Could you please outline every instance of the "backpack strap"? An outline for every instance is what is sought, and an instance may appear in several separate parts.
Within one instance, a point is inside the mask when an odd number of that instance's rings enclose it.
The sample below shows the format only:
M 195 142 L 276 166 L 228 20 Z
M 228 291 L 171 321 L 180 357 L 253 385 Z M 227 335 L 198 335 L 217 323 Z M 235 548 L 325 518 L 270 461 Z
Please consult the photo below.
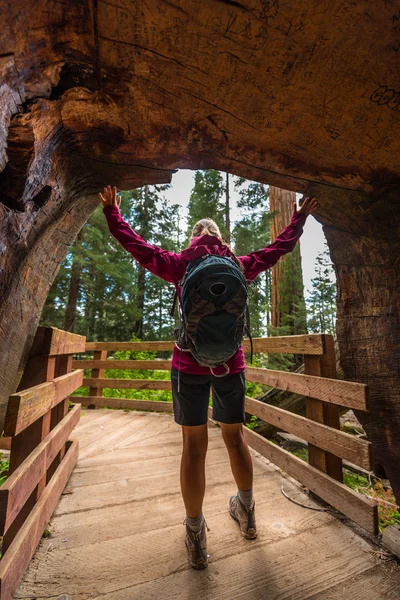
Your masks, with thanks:
M 247 303 L 246 312 L 246 328 L 250 343 L 250 347 L 251 351 L 250 356 L 250 364 L 254 363 L 253 362 L 253 342 L 251 334 L 250 321 L 249 305 Z
M 221 366 L 225 367 L 226 371 L 222 374 L 217 375 L 219 374 L 214 373 L 213 367 L 209 367 L 212 374 L 214 376 L 218 378 L 221 378 L 227 376 L 230 372 L 230 367 L 224 362 Z
M 172 305 L 171 309 L 170 314 L 171 317 L 175 317 L 174 316 L 176 309 L 178 297 L 178 293 L 176 288 L 175 291 L 173 298 Z

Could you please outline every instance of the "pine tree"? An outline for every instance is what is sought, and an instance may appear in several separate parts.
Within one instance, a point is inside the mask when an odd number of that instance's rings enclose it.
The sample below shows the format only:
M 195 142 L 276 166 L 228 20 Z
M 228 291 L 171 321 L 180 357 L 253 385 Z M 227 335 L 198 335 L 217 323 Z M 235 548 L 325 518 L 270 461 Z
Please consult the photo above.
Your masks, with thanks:
M 188 221 L 187 240 L 189 240 L 194 226 L 198 221 L 204 218 L 210 218 L 214 220 L 220 228 L 222 236 L 226 239 L 227 235 L 226 224 L 226 200 L 222 199 L 225 188 L 221 173 L 215 170 L 208 170 L 206 171 L 196 171 L 194 181 L 194 185 L 191 192 L 188 207 Z
M 269 194 L 268 188 L 262 184 L 254 182 L 249 182 L 243 178 L 236 178 L 235 187 L 239 192 L 240 198 L 238 202 L 238 207 L 241 211 L 242 216 L 240 220 L 236 222 L 232 235 L 234 242 L 234 249 L 237 257 L 265 247 L 269 242 L 269 223 L 270 219 L 268 198 Z M 265 335 L 267 326 L 270 307 L 270 291 L 269 274 L 266 272 L 259 275 L 250 287 L 249 302 L 252 335 L 256 337 Z
M 144 333 L 146 339 L 165 339 L 167 340 L 172 339 L 175 325 L 175 318 L 170 316 L 175 289 L 173 285 L 161 279 L 149 272 L 144 315 Z M 180 241 L 182 237 L 182 233 L 180 227 L 180 213 L 181 207 L 178 205 L 169 205 L 165 198 L 161 198 L 159 202 L 159 208 L 156 228 L 153 235 L 153 243 L 168 251 L 180 252 Z
M 325 249 L 317 256 L 315 265 L 316 275 L 312 280 L 312 291 L 307 301 L 308 309 L 308 327 L 311 332 L 329 333 L 333 334 L 335 332 L 336 310 L 336 283 L 333 276 L 334 272 L 330 258 L 328 246 L 325 243 Z

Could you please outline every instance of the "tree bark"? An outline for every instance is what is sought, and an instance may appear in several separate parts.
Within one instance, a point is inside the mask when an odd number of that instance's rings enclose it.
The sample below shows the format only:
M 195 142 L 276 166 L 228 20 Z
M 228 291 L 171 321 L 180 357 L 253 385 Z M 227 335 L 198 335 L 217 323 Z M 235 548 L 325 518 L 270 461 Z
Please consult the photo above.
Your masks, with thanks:
M 370 408 L 367 413 L 357 412 L 357 416 L 373 445 L 377 466 L 383 468 L 392 485 L 397 501 L 400 501 L 400 287 L 400 270 L 398 229 L 400 221 L 400 205 L 394 210 L 388 211 L 386 207 L 392 204 L 395 198 L 384 196 L 371 207 L 369 211 L 359 214 L 351 231 L 345 231 L 332 226 L 324 227 L 337 276 L 338 290 L 337 334 L 340 350 L 341 363 L 346 380 L 363 382 L 369 386 Z
M 361 418 L 400 501 L 399 439 L 400 417 L 398 242 L 400 175 L 400 127 L 397 82 L 398 21 L 391 2 L 368 3 L 368 12 L 359 3 L 335 0 L 322 9 L 318 0 L 291 2 L 224 2 L 189 0 L 185 3 L 126 0 L 122 4 L 89 0 L 53 3 L 13 1 L 3 11 L 0 56 L 0 430 L 9 394 L 15 392 L 48 289 L 68 248 L 97 203 L 96 192 L 109 182 L 123 189 L 169 182 L 174 168 L 212 168 L 319 198 L 318 218 L 324 223 L 337 274 L 339 290 L 338 333 L 346 378 L 370 384 L 371 412 Z M 377 68 L 371 75 L 371 55 Z
M 298 243 L 292 253 L 281 258 L 277 264 L 272 267 L 271 308 L 271 322 L 273 327 L 280 327 L 283 323 L 281 318 L 292 316 L 294 321 L 291 327 L 291 334 L 307 333 L 307 328 L 305 314 L 305 303 L 300 248 Z M 283 229 L 289 225 L 293 212 L 293 204 L 296 200 L 296 193 L 278 188 L 270 185 L 270 213 L 277 213 L 270 223 L 270 230 L 271 242 L 273 242 Z

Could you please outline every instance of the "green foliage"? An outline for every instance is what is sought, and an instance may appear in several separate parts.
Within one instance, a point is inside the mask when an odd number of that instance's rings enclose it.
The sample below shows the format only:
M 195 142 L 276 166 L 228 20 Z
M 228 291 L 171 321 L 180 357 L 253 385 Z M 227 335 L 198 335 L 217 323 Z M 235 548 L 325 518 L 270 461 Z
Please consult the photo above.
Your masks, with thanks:
M 307 448 L 299 447 L 297 448 L 292 449 L 294 450 L 290 450 L 291 453 L 306 462 L 308 462 L 308 452 Z
M 73 263 L 79 264 L 79 289 L 74 331 L 86 336 L 87 340 L 118 341 L 128 340 L 136 329 L 141 328 L 143 339 L 171 339 L 174 322 L 169 316 L 169 303 L 164 300 L 173 296 L 173 287 L 152 274 L 141 269 L 131 256 L 111 235 L 101 207 L 98 207 L 82 230 L 75 243 L 70 250 L 49 293 L 42 315 L 41 324 L 63 328 Z M 168 186 L 146 186 L 131 192 L 122 192 L 121 213 L 125 220 L 147 241 L 170 250 L 178 250 L 181 236 L 178 205 L 169 205 L 162 194 Z
M 3 456 L 1 452 L 0 455 L 0 486 L 4 483 L 8 476 L 9 464 L 9 459 L 3 460 L 2 459 Z
M 256 416 L 252 415 L 251 415 L 249 420 L 250 421 L 246 422 L 246 427 L 250 429 L 251 430 L 255 430 L 255 427 L 256 429 L 258 423 L 258 419 Z
M 368 479 L 362 475 L 353 472 L 348 470 L 343 470 L 343 482 L 349 487 L 353 489 L 358 490 L 361 488 L 369 488 L 370 486 Z
M 211 218 L 216 222 L 220 229 L 222 236 L 226 238 L 225 217 L 225 205 L 222 196 L 224 189 L 224 182 L 221 173 L 215 170 L 208 170 L 206 171 L 196 171 L 194 181 L 194 186 L 191 192 L 188 207 L 188 218 L 187 243 L 190 239 L 192 230 L 195 224 L 200 220 L 204 218 Z
M 385 528 L 391 525 L 393 525 L 400 526 L 400 514 L 398 510 L 394 510 L 388 514 L 385 514 L 380 517 L 380 529 L 381 531 Z
M 269 189 L 262 184 L 248 181 L 238 177 L 235 181 L 235 187 L 239 194 L 238 206 L 241 212 L 241 219 L 235 223 L 232 233 L 232 238 L 236 255 L 243 256 L 251 252 L 261 249 L 270 243 L 270 221 L 272 216 L 269 212 Z M 249 288 L 249 307 L 251 318 L 251 332 L 254 337 L 262 337 L 266 332 L 269 320 L 271 279 L 270 272 L 266 271 L 258 276 Z
M 336 309 L 336 283 L 334 279 L 334 273 L 327 244 L 325 250 L 317 256 L 315 267 L 316 276 L 312 281 L 312 292 L 307 300 L 308 310 L 308 327 L 311 332 L 331 333 L 335 333 Z

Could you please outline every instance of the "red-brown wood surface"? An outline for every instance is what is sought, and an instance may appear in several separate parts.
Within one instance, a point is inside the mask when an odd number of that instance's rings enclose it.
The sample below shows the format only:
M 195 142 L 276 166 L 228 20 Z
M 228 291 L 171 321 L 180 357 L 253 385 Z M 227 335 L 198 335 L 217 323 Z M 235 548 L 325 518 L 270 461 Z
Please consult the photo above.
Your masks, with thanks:
M 4 484 L 0 487 L 0 535 L 4 535 L 27 501 L 38 482 L 44 478 L 47 470 L 54 462 L 62 447 L 64 447 L 69 435 L 80 420 L 80 406 L 78 403 L 69 413 L 49 434 L 35 449 L 29 456 L 8 478 Z
M 94 360 L 105 361 L 107 358 L 107 350 L 94 350 Z M 105 368 L 92 368 L 92 378 L 104 378 L 105 372 Z M 102 396 L 103 392 L 101 387 L 90 386 L 89 392 L 89 396 Z M 94 409 L 96 405 L 92 404 L 94 405 L 89 405 L 89 408 Z
M 8 547 L 0 563 L 0 594 L 1 600 L 11 600 L 41 538 L 44 530 L 56 506 L 60 496 L 77 461 L 79 449 L 78 441 L 74 441 L 69 448 L 64 459 L 60 464 L 52 479 L 46 487 L 43 493 L 16 536 Z
M 80 369 L 59 377 L 50 381 L 16 393 L 11 396 L 9 402 L 5 427 L 6 434 L 17 436 L 25 429 L 32 425 L 41 418 L 49 411 L 77 389 L 82 383 L 82 377 L 83 373 Z

